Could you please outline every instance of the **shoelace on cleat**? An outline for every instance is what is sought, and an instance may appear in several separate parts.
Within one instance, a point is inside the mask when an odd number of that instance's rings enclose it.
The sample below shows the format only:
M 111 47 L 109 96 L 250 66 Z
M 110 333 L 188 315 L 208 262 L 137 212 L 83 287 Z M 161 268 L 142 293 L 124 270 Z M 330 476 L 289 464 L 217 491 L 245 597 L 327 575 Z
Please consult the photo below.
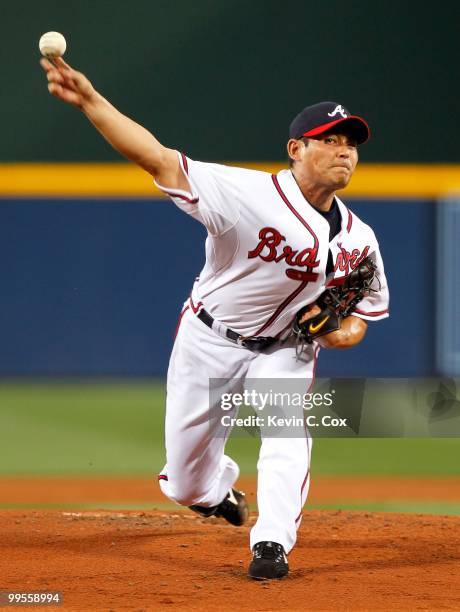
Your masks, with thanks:
M 263 542 L 263 543 L 255 545 L 254 550 L 254 558 L 259 559 L 263 558 L 264 559 L 275 560 L 273 561 L 278 562 L 285 561 L 284 556 L 284 551 L 282 545 L 272 542 Z

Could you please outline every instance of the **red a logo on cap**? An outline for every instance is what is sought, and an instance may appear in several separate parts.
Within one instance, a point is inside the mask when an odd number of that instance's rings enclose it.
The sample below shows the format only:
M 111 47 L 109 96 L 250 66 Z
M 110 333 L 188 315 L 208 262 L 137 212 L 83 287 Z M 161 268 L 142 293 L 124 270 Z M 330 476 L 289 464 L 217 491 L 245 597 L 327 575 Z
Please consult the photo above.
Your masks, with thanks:
M 340 113 L 340 114 L 343 118 L 347 118 L 348 116 L 344 109 L 343 109 L 341 105 L 339 105 L 335 107 L 335 109 L 331 112 L 333 113 L 328 113 L 328 116 L 333 117 L 337 114 Z

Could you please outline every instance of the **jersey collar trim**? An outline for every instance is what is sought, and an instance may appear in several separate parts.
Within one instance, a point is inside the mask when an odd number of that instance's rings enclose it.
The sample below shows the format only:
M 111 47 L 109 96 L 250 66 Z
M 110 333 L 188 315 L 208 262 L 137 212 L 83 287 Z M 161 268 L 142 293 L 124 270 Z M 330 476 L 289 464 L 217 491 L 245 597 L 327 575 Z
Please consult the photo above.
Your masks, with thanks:
M 279 176 L 273 174 L 272 179 L 275 187 L 278 193 L 283 201 L 290 210 L 306 228 L 310 233 L 314 239 L 315 248 L 318 248 L 319 241 L 317 236 L 308 223 L 291 202 L 284 191 L 281 185 L 279 180 Z M 327 221 L 324 222 L 327 223 Z
M 291 170 L 282 170 L 277 175 L 281 185 L 291 200 L 296 205 L 297 209 L 305 214 L 311 213 L 315 216 L 317 221 L 325 231 L 329 232 L 329 223 L 315 208 L 305 197 L 302 192 Z
M 343 202 L 339 199 L 336 194 L 335 197 L 341 216 L 341 230 L 336 237 L 341 235 L 345 232 L 350 233 L 352 227 L 353 221 L 353 214 Z

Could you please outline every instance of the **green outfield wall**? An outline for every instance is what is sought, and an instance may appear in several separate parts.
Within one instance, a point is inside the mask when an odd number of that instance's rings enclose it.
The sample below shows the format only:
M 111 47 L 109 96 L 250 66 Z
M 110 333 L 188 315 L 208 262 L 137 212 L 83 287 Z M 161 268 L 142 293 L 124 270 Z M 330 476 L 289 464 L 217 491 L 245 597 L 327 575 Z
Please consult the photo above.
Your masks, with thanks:
M 0 98 L 2 121 L 1 161 L 111 161 L 119 158 L 79 113 L 49 97 L 38 63 L 38 39 L 43 32 L 55 29 L 64 33 L 68 40 L 67 60 L 89 75 L 98 89 L 122 110 L 154 131 L 166 145 L 185 150 L 193 158 L 212 160 L 283 160 L 288 123 L 302 107 L 320 100 L 335 100 L 368 119 L 374 136 L 369 144 L 362 148 L 361 159 L 371 162 L 458 162 L 458 146 L 451 134 L 456 121 L 460 86 L 457 76 L 458 46 L 458 4 L 448 0 L 424 7 L 418 2 L 378 1 L 281 2 L 256 0 L 170 0 L 138 0 L 132 4 L 116 0 L 47 1 L 46 5 L 29 0 L 2 5 L 2 94 Z

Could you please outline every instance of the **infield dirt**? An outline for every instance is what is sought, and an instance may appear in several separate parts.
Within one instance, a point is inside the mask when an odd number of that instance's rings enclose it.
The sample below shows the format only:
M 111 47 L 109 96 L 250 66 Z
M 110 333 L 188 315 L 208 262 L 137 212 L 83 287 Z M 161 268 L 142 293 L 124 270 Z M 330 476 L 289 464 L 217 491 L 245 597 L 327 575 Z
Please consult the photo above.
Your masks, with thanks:
M 81 509 L 87 507 L 149 508 L 153 509 L 168 502 L 157 486 L 157 476 L 4 476 L 0 480 L 0 507 L 56 508 L 70 508 Z M 419 477 L 411 476 L 368 476 L 358 475 L 348 476 L 342 475 L 330 476 L 320 475 L 313 479 L 308 498 L 306 509 L 315 504 L 333 504 L 339 508 L 341 503 L 382 502 L 392 500 L 396 502 L 430 502 L 434 500 L 460 504 L 460 478 L 456 476 Z M 257 485 L 255 476 L 245 476 L 238 480 L 237 486 L 246 493 L 248 501 L 255 506 Z
M 290 556 L 291 575 L 281 581 L 257 582 L 249 580 L 246 575 L 249 558 L 248 527 L 235 528 L 216 518 L 204 520 L 189 512 L 33 511 L 4 510 L 0 514 L 0 564 L 1 588 L 11 591 L 62 591 L 64 602 L 60 610 L 241 610 L 424 609 L 460 609 L 460 517 L 333 511 L 311 511 L 304 514 L 298 544 Z

